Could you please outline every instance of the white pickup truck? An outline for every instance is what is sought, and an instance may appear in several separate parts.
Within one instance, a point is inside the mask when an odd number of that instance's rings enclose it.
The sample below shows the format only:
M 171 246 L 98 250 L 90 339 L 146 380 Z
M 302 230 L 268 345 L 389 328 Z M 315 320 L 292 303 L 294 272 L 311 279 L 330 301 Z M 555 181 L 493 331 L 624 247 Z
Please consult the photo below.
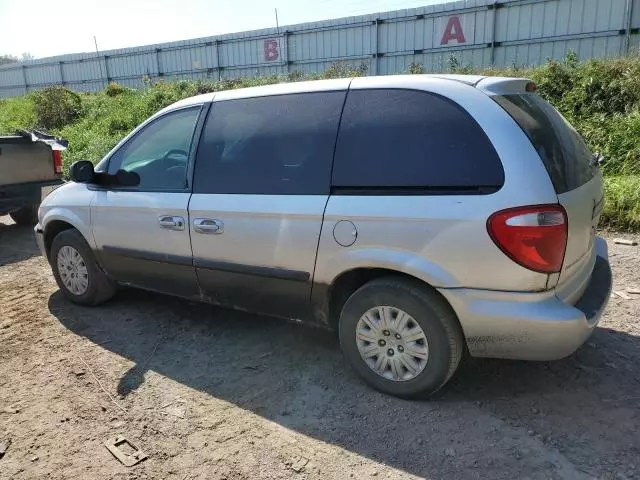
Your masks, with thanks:
M 62 160 L 62 152 L 69 146 L 67 141 L 35 131 L 19 131 L 15 136 L 0 136 L 0 216 L 9 214 L 18 225 L 33 225 L 37 223 L 37 213 L 40 202 L 47 194 L 59 185 L 63 183 L 62 178 L 63 169 Z

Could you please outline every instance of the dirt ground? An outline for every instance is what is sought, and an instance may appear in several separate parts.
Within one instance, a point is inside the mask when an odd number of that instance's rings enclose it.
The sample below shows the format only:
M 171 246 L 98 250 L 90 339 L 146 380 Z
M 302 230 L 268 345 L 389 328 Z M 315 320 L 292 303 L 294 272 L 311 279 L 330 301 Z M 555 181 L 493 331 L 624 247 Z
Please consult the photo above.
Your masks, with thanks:
M 287 323 L 137 291 L 123 291 L 110 304 L 90 310 L 63 301 L 45 261 L 40 257 L 30 229 L 18 228 L 7 217 L 0 219 L 0 444 L 7 449 L 0 461 L 0 479 L 253 479 L 432 478 L 559 479 L 588 478 L 621 479 L 640 478 L 640 295 L 613 299 L 600 327 L 584 347 L 568 359 L 550 363 L 467 360 L 450 384 L 434 400 L 410 402 L 383 395 L 368 389 L 344 363 L 333 334 Z M 616 290 L 640 285 L 640 247 L 610 245 Z M 102 443 L 120 434 L 139 446 L 149 458 L 133 467 L 124 467 Z

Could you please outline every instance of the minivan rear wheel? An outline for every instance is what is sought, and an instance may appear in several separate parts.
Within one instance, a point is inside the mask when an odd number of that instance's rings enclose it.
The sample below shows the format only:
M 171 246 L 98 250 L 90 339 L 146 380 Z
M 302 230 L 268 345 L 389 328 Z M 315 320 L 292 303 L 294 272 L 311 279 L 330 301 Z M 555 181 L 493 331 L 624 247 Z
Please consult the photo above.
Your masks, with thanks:
M 340 345 L 348 361 L 370 386 L 385 393 L 406 398 L 427 396 L 436 392 L 450 379 L 458 367 L 464 351 L 464 336 L 456 316 L 449 305 L 436 291 L 416 281 L 398 277 L 385 277 L 368 282 L 350 296 L 343 308 L 339 323 Z
M 74 229 L 68 229 L 57 234 L 53 240 L 49 256 L 49 260 L 57 283 L 64 296 L 76 304 L 91 306 L 101 304 L 115 295 L 115 286 L 107 277 L 100 268 L 90 247 L 80 232 Z

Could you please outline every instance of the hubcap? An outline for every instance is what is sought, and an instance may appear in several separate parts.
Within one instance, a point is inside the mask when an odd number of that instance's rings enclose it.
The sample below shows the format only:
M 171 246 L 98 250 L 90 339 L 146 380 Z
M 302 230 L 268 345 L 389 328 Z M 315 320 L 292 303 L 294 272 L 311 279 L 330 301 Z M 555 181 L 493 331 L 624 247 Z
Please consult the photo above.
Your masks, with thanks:
M 369 367 L 377 374 L 387 379 L 395 381 L 405 381 L 413 379 L 423 371 L 427 364 L 429 352 L 426 335 L 415 319 L 403 310 L 389 306 L 378 306 L 369 310 L 359 319 L 356 329 L 356 341 L 361 357 Z
M 84 260 L 77 250 L 70 246 L 64 246 L 58 251 L 57 258 L 57 266 L 60 277 L 65 287 L 74 295 L 83 295 L 87 290 L 89 282 L 88 275 L 88 271 Z

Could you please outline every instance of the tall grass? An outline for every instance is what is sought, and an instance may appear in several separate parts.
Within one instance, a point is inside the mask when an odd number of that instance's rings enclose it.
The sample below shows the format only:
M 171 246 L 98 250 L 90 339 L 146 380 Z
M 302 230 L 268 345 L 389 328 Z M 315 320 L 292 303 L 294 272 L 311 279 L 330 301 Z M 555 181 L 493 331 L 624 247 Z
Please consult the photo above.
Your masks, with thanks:
M 603 154 L 607 160 L 602 169 L 606 177 L 607 198 L 603 219 L 604 224 L 617 228 L 640 231 L 640 56 L 610 59 L 595 59 L 580 63 L 574 54 L 570 54 L 562 61 L 549 61 L 540 67 L 475 70 L 462 64 L 453 56 L 449 59 L 448 70 L 452 73 L 474 73 L 530 78 L 536 82 L 539 94 L 552 103 L 582 134 L 592 151 Z M 101 92 L 76 94 L 55 86 L 24 97 L 0 100 L 0 132 L 10 133 L 22 128 L 42 128 L 69 140 L 70 146 L 64 158 L 66 166 L 79 159 L 98 161 L 123 137 L 151 114 L 177 100 L 202 93 L 292 81 L 358 76 L 366 74 L 366 67 L 336 64 L 322 74 L 305 75 L 294 73 L 288 75 L 216 81 L 147 82 L 147 88 L 134 90 L 113 83 Z M 425 73 L 421 64 L 412 63 L 406 73 Z
M 640 176 L 636 175 L 622 176 L 605 177 L 606 199 L 602 219 L 603 224 L 617 230 L 640 231 Z

